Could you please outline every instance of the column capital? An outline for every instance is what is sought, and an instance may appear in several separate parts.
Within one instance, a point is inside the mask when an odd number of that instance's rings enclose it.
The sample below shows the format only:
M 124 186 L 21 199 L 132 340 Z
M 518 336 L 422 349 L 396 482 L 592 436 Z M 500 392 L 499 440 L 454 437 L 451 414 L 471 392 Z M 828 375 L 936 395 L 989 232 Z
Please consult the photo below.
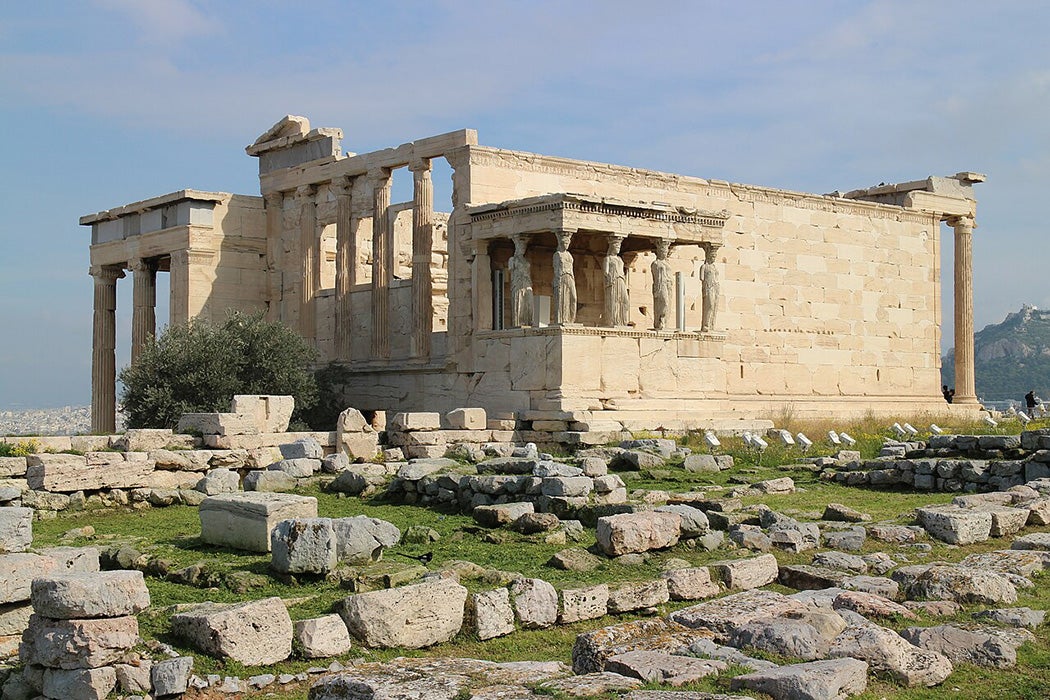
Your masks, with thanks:
M 431 169 L 431 158 L 413 158 L 408 165 L 409 170 L 414 173 L 425 172 L 429 172 Z
M 110 265 L 97 265 L 89 267 L 89 274 L 95 279 L 96 283 L 112 283 L 117 280 L 125 277 L 125 273 L 123 269 L 119 267 Z
M 128 261 L 128 268 L 135 273 L 146 272 L 152 272 L 155 268 L 155 264 L 152 260 L 145 258 L 134 258 Z
M 367 177 L 375 183 L 378 188 L 385 184 L 389 184 L 391 177 L 391 169 L 383 167 L 373 167 L 368 170 Z
M 274 207 L 278 207 L 282 206 L 285 197 L 285 193 L 281 191 L 271 191 L 273 192 L 268 192 L 263 195 L 264 201 L 267 208 Z
M 956 216 L 949 216 L 947 219 L 947 223 L 957 231 L 969 229 L 971 231 L 977 227 L 973 216 L 967 215 L 960 215 Z
M 316 192 L 316 186 L 311 184 L 298 186 L 295 193 L 297 200 L 305 200 L 305 199 L 313 196 Z
M 330 190 L 337 196 L 347 196 L 351 194 L 351 189 L 353 178 L 347 175 L 344 175 L 333 178 L 330 183 Z

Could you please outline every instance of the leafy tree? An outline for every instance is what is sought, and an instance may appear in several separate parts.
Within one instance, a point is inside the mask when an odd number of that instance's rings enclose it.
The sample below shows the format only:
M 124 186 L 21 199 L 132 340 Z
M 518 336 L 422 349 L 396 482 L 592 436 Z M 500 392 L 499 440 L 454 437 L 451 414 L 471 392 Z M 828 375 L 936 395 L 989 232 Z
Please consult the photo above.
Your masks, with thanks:
M 170 325 L 160 337 L 150 341 L 134 364 L 121 370 L 119 377 L 123 385 L 121 400 L 129 428 L 174 428 L 181 414 L 199 412 L 227 412 L 234 394 L 259 394 L 292 395 L 296 401 L 296 416 L 316 402 L 316 383 L 311 368 L 317 353 L 303 338 L 285 326 L 264 321 L 261 316 L 231 312 L 220 326 L 199 319 L 184 325 Z

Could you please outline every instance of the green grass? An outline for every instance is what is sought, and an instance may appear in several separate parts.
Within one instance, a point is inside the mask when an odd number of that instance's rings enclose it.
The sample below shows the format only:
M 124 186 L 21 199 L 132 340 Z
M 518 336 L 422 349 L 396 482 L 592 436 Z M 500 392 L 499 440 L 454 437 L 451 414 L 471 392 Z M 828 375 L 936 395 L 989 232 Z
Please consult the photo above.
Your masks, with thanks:
M 292 619 L 303 619 L 331 612 L 351 591 L 332 578 L 281 580 L 268 574 L 269 557 L 202 544 L 197 509 L 182 506 L 155 509 L 61 513 L 56 519 L 34 522 L 34 544 L 38 547 L 67 544 L 113 547 L 126 544 L 174 569 L 201 564 L 220 582 L 226 577 L 246 577 L 260 585 L 238 593 L 224 585 L 210 588 L 193 587 L 150 576 L 146 577 L 154 605 L 139 618 L 143 639 L 163 641 L 196 658 L 195 673 L 249 676 L 266 672 L 293 673 L 331 661 L 292 659 L 269 669 L 250 668 L 200 655 L 169 636 L 170 605 L 205 601 L 234 602 L 277 595 L 289 602 Z M 545 579 L 559 589 L 658 577 L 664 562 L 673 557 L 700 566 L 735 555 L 729 550 L 706 552 L 682 543 L 666 551 L 654 552 L 644 564 L 631 566 L 607 559 L 594 571 L 583 573 L 561 571 L 545 565 L 553 553 L 570 546 L 588 547 L 594 544 L 594 529 L 586 530 L 583 542 L 558 544 L 544 543 L 544 535 L 526 536 L 506 530 L 493 531 L 478 527 L 469 516 L 413 506 L 338 497 L 314 488 L 304 492 L 317 498 L 319 515 L 330 517 L 365 515 L 390 521 L 404 531 L 413 524 L 433 528 L 441 535 L 439 541 L 421 545 L 402 544 L 387 551 L 383 561 L 371 567 L 358 567 L 361 576 L 413 566 L 412 562 L 396 555 L 433 551 L 432 570 L 460 559 L 485 568 Z M 742 496 L 744 507 L 763 505 L 803 520 L 818 518 L 827 504 L 836 501 L 872 516 L 872 520 L 911 525 L 915 507 L 951 501 L 952 494 L 849 488 L 822 479 L 810 466 L 797 464 L 801 453 L 773 444 L 761 458 L 738 438 L 723 439 L 724 453 L 733 454 L 737 466 L 725 472 L 694 474 L 672 464 L 666 470 L 668 478 L 657 480 L 643 476 L 628 480 L 628 490 L 705 491 L 717 497 L 741 481 L 751 482 L 784 476 L 793 478 L 799 491 L 791 495 Z M 872 680 L 861 700 L 884 698 L 1050 698 L 1050 643 L 1042 633 L 1038 641 L 1023 646 L 1017 668 L 988 670 L 961 664 L 946 682 L 934 689 L 905 689 L 884 680 Z M 462 631 L 452 642 L 422 650 L 370 650 L 356 646 L 343 659 L 388 660 L 398 656 L 461 656 L 501 661 L 554 660 L 570 663 L 572 646 L 578 634 L 631 618 L 608 616 L 600 619 L 542 630 L 525 630 L 484 642 Z M 959 548 L 930 540 L 931 552 L 923 557 L 913 548 L 894 546 L 868 539 L 863 552 L 885 551 L 899 561 L 957 561 L 968 554 L 1007 547 L 1008 541 L 994 540 Z M 846 427 L 858 440 L 864 457 L 873 457 L 889 429 L 869 420 Z M 1050 587 L 1038 579 L 1036 588 L 1022 592 L 1018 605 L 1050 609 Z M 795 423 L 787 430 L 807 432 L 816 444 L 808 456 L 832 453 L 823 443 L 823 425 Z M 682 689 L 728 693 L 729 673 Z M 268 688 L 263 692 L 283 698 L 304 698 L 308 684 Z M 492 578 L 462 580 L 471 591 L 487 590 L 500 585 Z M 63 540 L 62 533 L 88 525 L 95 527 L 94 537 Z M 812 551 L 796 555 L 777 554 L 781 564 L 810 562 Z M 979 425 L 942 425 L 946 432 L 981 432 Z M 664 605 L 662 615 L 689 604 Z M 926 617 L 920 624 L 938 624 L 943 621 Z M 919 428 L 922 418 L 909 421 Z M 973 607 L 958 619 L 968 619 Z

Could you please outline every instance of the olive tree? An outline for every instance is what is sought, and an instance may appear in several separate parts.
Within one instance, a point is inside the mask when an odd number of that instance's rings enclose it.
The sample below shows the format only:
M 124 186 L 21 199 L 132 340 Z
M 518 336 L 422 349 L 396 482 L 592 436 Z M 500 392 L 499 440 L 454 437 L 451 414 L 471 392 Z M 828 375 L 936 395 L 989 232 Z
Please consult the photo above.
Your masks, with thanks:
M 316 383 L 311 369 L 317 353 L 301 336 L 282 324 L 266 322 L 260 315 L 231 312 L 223 323 L 215 324 L 201 320 L 170 326 L 157 338 L 149 341 L 134 364 L 121 370 L 119 377 L 123 385 L 121 401 L 129 428 L 173 428 L 183 413 L 228 411 L 234 394 L 260 394 L 293 395 L 296 401 L 296 415 L 312 406 L 316 400 Z

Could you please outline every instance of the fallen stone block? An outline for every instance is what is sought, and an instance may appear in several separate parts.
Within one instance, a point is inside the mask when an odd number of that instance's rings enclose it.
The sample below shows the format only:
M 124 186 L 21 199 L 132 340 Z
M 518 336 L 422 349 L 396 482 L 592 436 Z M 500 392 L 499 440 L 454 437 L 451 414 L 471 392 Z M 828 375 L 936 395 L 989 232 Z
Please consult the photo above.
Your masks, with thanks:
M 12 603 L 14 604 L 0 605 L 0 637 L 4 637 L 18 635 L 20 636 L 28 626 L 30 617 L 33 612 L 32 605 L 23 603 Z
M 178 657 L 153 662 L 150 671 L 150 676 L 154 697 L 160 697 L 185 693 L 188 688 L 194 661 L 193 657 Z
M 304 459 L 322 460 L 324 456 L 324 451 L 322 446 L 318 440 L 312 437 L 302 437 L 290 443 L 286 443 L 278 446 L 282 456 L 285 460 Z
M 754 589 L 726 596 L 676 611 L 669 616 L 670 620 L 690 628 L 707 628 L 723 640 L 736 627 L 758 618 L 784 616 L 791 612 L 808 610 L 810 606 L 805 603 L 772 591 Z
M 714 635 L 708 630 L 689 629 L 665 618 L 652 618 L 633 621 L 602 628 L 578 635 L 572 649 L 573 671 L 578 674 L 590 674 L 603 671 L 608 658 L 631 651 L 660 650 L 670 652 L 704 638 L 710 638 Z
M 207 497 L 200 505 L 201 539 L 205 543 L 250 551 L 270 552 L 270 533 L 277 522 L 288 519 L 317 517 L 317 502 L 315 498 L 291 494 L 256 492 L 238 492 Z
M 542 628 L 551 626 L 557 621 L 558 613 L 558 595 L 556 589 L 549 583 L 537 578 L 518 578 L 511 583 L 510 592 L 516 616 L 524 628 Z
M 140 642 L 137 619 L 133 616 L 76 620 L 47 618 L 34 613 L 22 638 L 20 660 L 25 663 L 65 669 L 94 668 L 112 664 L 124 659 L 129 651 Z
M 598 544 L 604 553 L 610 556 L 618 556 L 631 553 L 638 553 L 670 547 L 677 543 L 680 535 L 681 517 L 675 513 L 660 513 L 653 511 L 645 511 L 636 513 L 625 513 L 598 518 L 596 530 Z
M 471 595 L 469 612 L 476 634 L 481 641 L 509 634 L 515 631 L 515 618 L 514 609 L 510 600 L 510 591 L 506 588 L 500 588 Z
M 230 658 L 247 666 L 269 665 L 283 660 L 291 654 L 292 636 L 292 623 L 286 607 L 280 598 L 274 597 L 237 604 L 218 604 L 210 603 L 173 615 L 171 619 L 171 632 L 199 650 L 217 657 Z
M 0 511 L 0 554 L 23 552 L 31 546 L 33 537 L 32 528 L 33 509 L 21 507 L 2 507 Z
M 230 493 L 237 492 L 240 487 L 240 478 L 237 472 L 224 468 L 211 469 L 203 478 L 201 478 L 195 486 L 196 490 L 209 496 L 225 493 Z
M 558 621 L 563 624 L 603 617 L 608 611 L 609 587 L 605 583 L 593 586 L 577 589 L 565 589 L 561 590 L 562 606 Z
M 707 567 L 690 567 L 662 572 L 661 576 L 667 581 L 668 592 L 671 600 L 679 601 L 692 600 L 698 600 L 712 597 L 721 592 L 720 586 L 711 580 L 710 571 Z
M 916 615 L 907 608 L 883 596 L 856 591 L 845 591 L 835 597 L 832 606 L 834 610 L 850 610 L 868 618 L 877 617 L 891 618 L 896 617 L 909 620 L 918 619 Z
M 331 519 L 336 538 L 336 557 L 338 562 L 353 563 L 364 563 L 381 560 L 384 549 L 399 544 L 401 537 L 401 531 L 391 523 L 380 519 L 366 516 L 355 516 L 351 517 Z
M 886 673 L 906 686 L 932 686 L 940 684 L 950 675 L 953 669 L 951 661 L 944 655 L 918 648 L 892 630 L 871 624 L 862 624 L 849 627 L 836 638 L 829 652 L 831 658 L 848 658 L 866 661 L 872 671 Z
M 119 570 L 93 573 L 78 572 L 47 575 L 33 579 L 31 589 L 31 598 L 35 611 L 40 615 L 57 619 L 76 619 L 114 617 L 134 615 L 148 608 L 151 600 L 141 571 Z
M 481 408 L 457 408 L 445 414 L 445 420 L 449 429 L 458 430 L 484 430 L 487 426 L 487 417 L 485 409 Z
M 530 502 L 517 502 L 502 504 L 477 506 L 473 509 L 472 514 L 474 520 L 484 527 L 501 527 L 509 525 L 523 515 L 535 512 L 534 504 Z
M 950 564 L 936 564 L 928 566 L 904 567 L 893 572 L 892 578 L 900 584 L 904 594 L 908 599 L 923 600 L 952 600 L 965 604 L 1011 604 L 1017 601 L 1017 589 L 1006 576 L 997 572 Z
M 389 647 L 421 648 L 448 641 L 461 629 L 464 619 L 464 606 L 468 590 L 447 578 L 391 589 L 357 594 L 344 600 L 340 612 L 352 636 L 369 646 L 378 648 Z
M 281 470 L 252 470 L 245 476 L 243 484 L 245 491 L 272 492 L 286 492 L 294 490 L 297 484 L 296 478 Z
M 297 518 L 278 522 L 271 532 L 271 568 L 280 573 L 303 574 L 327 574 L 335 568 L 337 561 L 336 533 L 330 518 Z
M 776 698 L 796 700 L 836 700 L 864 692 L 867 687 L 867 676 L 868 664 L 861 660 L 844 658 L 796 664 L 737 676 L 729 682 L 732 690 L 748 689 L 764 693 Z
M 146 459 L 132 460 L 125 459 L 126 455 L 121 453 L 89 453 L 84 456 L 65 454 L 40 454 L 27 456 L 26 480 L 31 489 L 57 493 L 73 493 L 79 491 L 95 491 L 105 489 L 124 489 L 146 487 L 153 470 L 153 464 Z M 94 456 L 101 456 L 89 463 L 89 457 Z
M 302 653 L 306 658 L 321 658 L 339 656 L 349 651 L 351 647 L 351 640 L 345 623 L 338 614 L 331 614 L 320 617 L 296 621 L 293 628 L 293 637 Z
M 435 430 L 440 430 L 441 426 L 440 414 L 435 412 L 403 412 L 394 414 L 389 427 L 391 431 L 402 432 Z
M 918 647 L 945 655 L 954 663 L 964 663 L 997 668 L 1006 668 L 1016 665 L 1016 654 L 1019 643 L 1011 643 L 1002 637 L 976 630 L 968 630 L 950 625 L 943 625 L 934 627 L 910 627 L 900 632 L 902 637 Z
M 733 647 L 753 649 L 783 656 L 811 660 L 823 659 L 826 655 L 829 647 L 829 641 L 812 625 L 802 619 L 780 618 L 758 618 L 749 621 L 733 629 L 728 638 L 728 644 Z
M 56 563 L 52 558 L 31 553 L 13 553 L 9 554 L 0 554 L 0 604 L 15 603 L 30 600 L 31 584 L 34 578 L 46 575 L 55 569 Z
M 268 466 L 269 470 L 281 471 L 294 478 L 307 478 L 312 476 L 321 470 L 322 464 L 322 460 L 318 458 L 286 458 Z
M 610 590 L 608 604 L 608 612 L 618 614 L 631 611 L 651 609 L 669 601 L 668 587 L 666 579 L 661 578 L 652 581 L 625 583 Z
M 283 395 L 234 395 L 231 402 L 231 413 L 247 415 L 252 418 L 258 433 L 282 433 L 287 431 L 291 417 L 294 411 L 295 401 L 293 396 Z
M 631 651 L 609 657 L 605 665 L 607 671 L 642 680 L 648 683 L 658 683 L 677 686 L 698 681 L 704 678 L 718 674 L 728 669 L 728 664 L 721 661 L 674 655 L 658 651 Z
M 103 700 L 116 688 L 116 672 L 112 666 L 103 666 L 98 668 L 78 669 L 69 670 L 45 668 L 42 675 L 41 692 L 47 698 L 56 698 L 72 700 Z
M 734 560 L 726 560 L 712 563 L 709 567 L 715 570 L 728 589 L 741 589 L 745 590 L 761 587 L 777 580 L 779 570 L 776 558 L 771 554 L 764 554 L 759 556 Z
M 135 659 L 134 655 L 128 659 L 129 663 L 117 663 L 113 665 L 116 675 L 118 692 L 126 694 L 149 694 L 152 688 L 151 673 L 152 661 L 148 659 Z
M 1000 624 L 1022 628 L 1035 629 L 1044 623 L 1046 611 L 1033 609 L 1026 607 L 1017 608 L 993 609 L 974 613 L 974 619 L 988 619 Z
M 655 512 L 667 512 L 674 513 L 680 516 L 680 535 L 683 540 L 702 536 L 710 532 L 710 525 L 706 514 L 701 510 L 685 504 L 672 504 L 656 507 Z
M 948 505 L 946 506 L 931 506 L 917 509 L 917 519 L 931 536 L 950 544 L 965 545 L 984 541 L 989 538 L 992 526 L 992 516 L 989 512 L 966 509 Z
M 236 436 L 249 435 L 257 435 L 261 431 L 254 415 L 250 413 L 231 412 L 233 413 L 195 413 L 185 414 L 180 417 L 176 429 L 180 433 L 194 432 L 203 435 Z

